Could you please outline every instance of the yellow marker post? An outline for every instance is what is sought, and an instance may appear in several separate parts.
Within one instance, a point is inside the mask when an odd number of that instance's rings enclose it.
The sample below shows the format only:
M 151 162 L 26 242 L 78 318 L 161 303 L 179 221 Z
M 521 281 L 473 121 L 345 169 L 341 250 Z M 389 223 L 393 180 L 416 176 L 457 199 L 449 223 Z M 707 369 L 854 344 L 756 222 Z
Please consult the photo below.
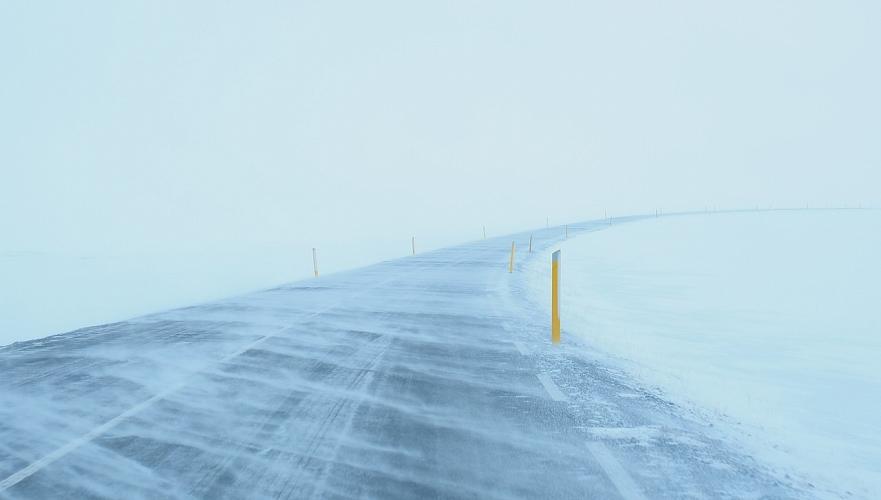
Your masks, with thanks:
M 533 249 L 533 235 L 530 235 L 529 244 L 529 253 L 532 253 Z
M 318 262 L 317 257 L 317 252 L 316 247 L 312 249 L 313 258 L 313 262 L 314 276 L 317 277 L 319 276 Z
M 552 289 L 552 308 L 551 312 L 552 342 L 556 344 L 560 342 L 560 316 L 559 311 L 560 279 L 560 249 L 552 253 L 552 281 L 551 285 Z
M 509 262 L 509 273 L 513 273 L 514 266 L 515 250 L 515 243 L 516 242 L 512 241 L 510 257 Z

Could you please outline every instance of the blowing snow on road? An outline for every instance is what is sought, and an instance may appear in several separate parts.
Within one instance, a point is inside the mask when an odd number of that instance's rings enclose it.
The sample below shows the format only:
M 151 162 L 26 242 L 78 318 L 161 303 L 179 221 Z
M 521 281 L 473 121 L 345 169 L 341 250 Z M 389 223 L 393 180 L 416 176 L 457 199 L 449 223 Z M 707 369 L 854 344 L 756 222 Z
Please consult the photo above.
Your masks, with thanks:
M 498 237 L 230 299 L 0 348 L 0 369 L 3 373 L 0 412 L 0 495 L 12 498 L 67 496 L 173 498 L 202 497 L 296 498 L 319 496 L 404 498 L 423 497 L 493 497 L 636 498 L 697 496 L 734 498 L 748 496 L 799 497 L 799 487 L 727 444 L 710 428 L 568 341 L 554 347 L 548 340 L 547 311 L 527 301 L 529 274 L 506 272 L 511 239 Z M 534 254 L 524 252 L 518 271 L 561 240 L 563 229 L 556 226 L 533 234 Z M 604 221 L 569 228 L 570 235 L 609 228 Z M 528 248 L 529 232 L 512 236 L 521 249 Z
M 0 0 L 0 500 L 85 499 L 620 499 L 881 500 L 881 216 L 881 1 L 871 0 L 547 2 L 374 0 L 369 2 L 91 0 L 80 2 Z

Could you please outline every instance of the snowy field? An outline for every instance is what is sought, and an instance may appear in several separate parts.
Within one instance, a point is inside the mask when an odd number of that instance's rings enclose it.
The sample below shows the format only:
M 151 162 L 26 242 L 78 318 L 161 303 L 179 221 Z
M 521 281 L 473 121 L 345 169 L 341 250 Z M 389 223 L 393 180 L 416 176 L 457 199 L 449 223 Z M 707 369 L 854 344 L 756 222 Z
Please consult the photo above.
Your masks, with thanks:
M 124 320 L 139 315 L 221 298 L 275 285 L 290 279 L 295 271 L 290 253 L 268 251 L 258 255 L 237 253 L 223 254 L 196 254 L 82 255 L 0 251 L 0 274 L 3 278 L 0 287 L 0 345 L 42 337 L 88 326 Z
M 114 322 L 169 309 L 197 304 L 268 288 L 284 283 L 313 276 L 311 248 L 305 245 L 267 245 L 263 247 L 225 251 L 203 251 L 191 250 L 109 254 L 78 252 L 62 253 L 19 251 L 0 248 L 0 346 L 15 342 L 40 338 L 89 326 Z M 318 253 L 322 275 L 351 269 L 406 254 L 410 249 L 409 237 L 396 240 L 358 242 L 357 253 L 348 247 L 321 248 Z M 449 237 L 417 242 L 419 250 L 448 245 L 453 239 Z
M 699 411 L 759 459 L 814 485 L 819 496 L 877 498 L 881 491 L 881 377 L 881 211 L 866 210 L 810 211 L 804 210 L 667 216 L 619 226 L 561 242 L 563 259 L 562 292 L 562 319 L 564 342 L 575 340 L 600 353 L 676 402 Z M 549 307 L 548 258 L 536 260 L 530 268 L 533 300 Z

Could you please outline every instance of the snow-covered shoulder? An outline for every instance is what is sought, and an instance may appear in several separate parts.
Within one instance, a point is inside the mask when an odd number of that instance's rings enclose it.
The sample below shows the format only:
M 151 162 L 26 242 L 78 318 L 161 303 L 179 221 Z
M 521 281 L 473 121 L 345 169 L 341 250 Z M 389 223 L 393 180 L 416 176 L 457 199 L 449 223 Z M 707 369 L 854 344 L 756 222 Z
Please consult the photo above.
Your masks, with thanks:
M 607 355 L 643 381 L 659 387 L 672 401 L 705 409 L 761 460 L 805 478 L 818 488 L 820 495 L 876 498 L 881 491 L 881 350 L 881 212 L 872 210 L 731 212 L 661 217 L 619 226 L 562 242 L 562 334 Z M 549 300 L 548 259 L 536 259 L 529 269 L 533 299 L 546 307 Z

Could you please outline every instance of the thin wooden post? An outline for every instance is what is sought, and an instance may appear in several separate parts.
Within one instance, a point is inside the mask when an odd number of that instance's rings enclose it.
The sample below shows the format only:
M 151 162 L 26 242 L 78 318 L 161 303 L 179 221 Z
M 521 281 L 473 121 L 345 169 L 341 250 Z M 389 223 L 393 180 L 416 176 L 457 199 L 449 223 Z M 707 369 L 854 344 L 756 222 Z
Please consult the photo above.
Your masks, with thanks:
M 312 251 L 313 257 L 313 262 L 314 276 L 317 277 L 319 276 L 319 271 L 317 255 L 317 249 L 313 247 Z

